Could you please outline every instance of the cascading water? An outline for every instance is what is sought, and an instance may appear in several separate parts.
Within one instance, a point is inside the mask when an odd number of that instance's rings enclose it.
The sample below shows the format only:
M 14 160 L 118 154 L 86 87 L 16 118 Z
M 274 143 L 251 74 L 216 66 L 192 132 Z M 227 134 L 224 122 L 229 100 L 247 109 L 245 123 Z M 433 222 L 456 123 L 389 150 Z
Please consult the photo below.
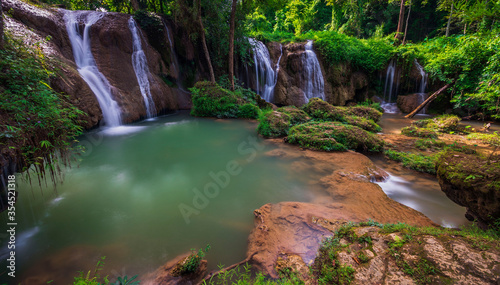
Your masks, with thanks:
M 177 77 L 180 75 L 179 70 L 179 65 L 177 57 L 175 53 L 173 38 L 172 38 L 169 27 L 167 26 L 165 22 L 163 22 L 164 27 L 166 31 L 169 43 L 170 49 L 170 54 L 171 60 L 174 70 L 174 72 Z
M 419 87 L 418 93 L 425 93 L 425 91 L 427 84 L 427 79 L 428 77 L 423 67 L 419 64 L 417 60 L 415 60 L 415 64 L 421 76 L 421 81 Z
M 269 52 L 266 46 L 261 42 L 254 39 L 248 39 L 253 46 L 254 61 L 256 73 L 256 92 L 261 95 L 262 98 L 268 102 L 272 102 L 274 93 L 274 89 L 276 85 L 277 81 L 277 77 L 279 69 L 279 62 L 281 59 L 282 53 L 280 56 L 276 67 L 276 71 L 272 68 L 272 63 Z
M 397 113 L 398 111 L 397 104 L 393 102 L 393 92 L 397 93 L 397 86 L 400 78 L 396 78 L 396 62 L 391 59 L 387 68 L 384 89 L 384 97 L 381 106 L 384 110 L 384 112 L 389 113 Z M 395 82 L 396 80 L 396 84 L 394 84 Z
M 66 11 L 64 17 L 69 38 L 71 43 L 76 65 L 81 76 L 91 89 L 95 95 L 102 111 L 105 123 L 109 126 L 119 126 L 121 123 L 121 112 L 117 102 L 112 98 L 111 86 L 109 82 L 103 74 L 98 69 L 91 50 L 91 45 L 89 31 L 91 26 L 104 16 L 104 13 L 99 12 L 77 11 Z M 84 31 L 80 36 L 79 25 L 81 20 L 84 24 Z
M 415 60 L 415 64 L 420 74 L 421 78 L 420 84 L 419 85 L 417 94 L 419 95 L 419 100 L 418 105 L 422 104 L 426 99 L 426 94 L 425 92 L 427 84 L 427 80 L 428 76 L 425 71 L 423 67 Z M 420 114 L 425 114 L 426 108 L 427 107 L 423 107 L 419 113 Z
M 315 53 L 313 50 L 313 40 L 308 40 L 305 46 L 305 51 L 303 59 L 303 62 L 305 70 L 305 85 L 303 88 L 307 103 L 312 97 L 317 97 L 325 100 L 324 87 L 324 81 L 319 62 Z
M 146 108 L 146 113 L 148 118 L 151 118 L 156 115 L 156 108 L 151 94 L 149 78 L 150 74 L 147 62 L 146 56 L 142 48 L 141 39 L 137 26 L 133 18 L 130 17 L 128 24 L 130 30 L 132 34 L 133 40 L 133 47 L 132 62 L 135 73 L 140 87 L 141 93 L 144 99 L 144 103 Z

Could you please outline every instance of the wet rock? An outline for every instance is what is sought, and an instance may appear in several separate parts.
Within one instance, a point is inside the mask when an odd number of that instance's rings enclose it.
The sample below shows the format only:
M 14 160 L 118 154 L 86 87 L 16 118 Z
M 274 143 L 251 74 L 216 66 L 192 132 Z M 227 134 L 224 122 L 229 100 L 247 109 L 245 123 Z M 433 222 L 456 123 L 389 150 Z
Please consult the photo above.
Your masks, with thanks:
M 442 191 L 453 201 L 458 204 L 467 208 L 466 217 L 471 220 L 477 220 L 481 226 L 493 225 L 496 220 L 500 218 L 500 168 L 497 163 L 489 163 L 487 159 L 474 154 L 467 154 L 459 152 L 448 151 L 440 157 L 436 164 L 437 176 Z
M 192 273 L 188 275 L 178 275 L 175 269 L 186 261 L 190 254 L 188 253 L 183 255 L 179 256 L 168 262 L 157 270 L 154 274 L 155 276 L 154 281 L 150 281 L 146 280 L 146 284 L 165 285 L 172 285 L 176 284 L 183 285 L 190 285 L 199 284 L 207 272 L 207 260 L 202 260 L 196 272 Z
M 400 110 L 404 113 L 409 113 L 416 109 L 427 97 L 427 94 L 415 93 L 414 94 L 406 95 L 402 95 L 398 96 L 397 101 L 397 105 Z

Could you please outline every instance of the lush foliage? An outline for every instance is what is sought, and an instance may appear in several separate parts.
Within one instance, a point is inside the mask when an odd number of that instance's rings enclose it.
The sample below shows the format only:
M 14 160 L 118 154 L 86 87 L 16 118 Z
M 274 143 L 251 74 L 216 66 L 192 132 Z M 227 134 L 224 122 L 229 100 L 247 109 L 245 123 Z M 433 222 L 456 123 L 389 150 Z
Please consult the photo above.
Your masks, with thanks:
M 73 285 L 138 285 L 141 283 L 138 281 L 134 281 L 138 275 L 136 275 L 130 278 L 126 276 L 122 277 L 117 277 L 117 279 L 114 283 L 109 281 L 108 276 L 102 277 L 100 275 L 100 271 L 103 269 L 105 257 L 101 257 L 101 259 L 97 263 L 94 271 L 89 271 L 85 274 L 82 270 L 78 276 L 74 277 Z
M 70 103 L 67 97 L 54 91 L 49 85 L 51 76 L 59 76 L 54 71 L 54 65 L 49 59 L 45 58 L 38 45 L 29 47 L 8 37 L 5 48 L 0 52 L 0 148 L 4 154 L 10 153 L 19 159 L 18 163 L 23 166 L 25 171 L 30 165 L 35 165 L 38 177 L 43 179 L 47 168 L 53 180 L 56 174 L 55 161 L 60 158 L 65 159 L 72 142 L 83 131 L 81 126 L 84 114 Z M 62 156 L 55 155 L 54 151 L 58 151 Z
M 194 116 L 206 117 L 229 118 L 257 118 L 260 110 L 257 105 L 255 93 L 251 92 L 242 92 L 240 89 L 233 92 L 223 88 L 216 83 L 205 81 L 196 83 L 194 87 L 190 89 L 192 98 L 193 106 L 190 114 Z

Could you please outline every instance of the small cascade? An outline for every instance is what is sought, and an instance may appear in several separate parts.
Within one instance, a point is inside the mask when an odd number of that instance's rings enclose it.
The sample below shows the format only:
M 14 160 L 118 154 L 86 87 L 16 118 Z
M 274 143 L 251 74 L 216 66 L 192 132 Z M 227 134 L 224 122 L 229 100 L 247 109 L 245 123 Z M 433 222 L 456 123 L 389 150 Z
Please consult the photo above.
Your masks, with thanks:
M 418 93 L 425 93 L 426 88 L 427 84 L 428 75 L 426 73 L 423 67 L 419 64 L 417 60 L 415 60 L 415 64 L 421 76 L 421 80 L 417 94 Z
M 133 40 L 133 47 L 132 62 L 135 73 L 140 87 L 141 93 L 143 97 L 146 110 L 147 118 L 153 118 L 156 114 L 156 108 L 151 94 L 149 78 L 150 74 L 149 70 L 146 56 L 142 48 L 140 33 L 135 21 L 131 16 L 127 24 L 132 34 Z
M 272 68 L 272 63 L 269 52 L 266 46 L 260 41 L 253 39 L 249 39 L 249 40 L 253 47 L 254 60 L 256 76 L 256 91 L 262 98 L 268 102 L 272 102 L 274 93 L 274 89 L 276 85 L 277 81 L 277 77 L 279 68 L 279 62 L 281 59 L 282 54 L 282 50 L 276 67 L 276 71 Z
M 395 98 L 393 100 L 393 92 L 396 98 L 397 94 L 397 89 L 399 82 L 399 78 L 396 71 L 396 60 L 391 59 L 387 68 L 385 80 L 383 101 L 380 106 L 383 108 L 385 113 L 398 113 L 399 109 L 397 108 L 397 104 L 393 102 Z
M 320 98 L 325 101 L 324 86 L 324 81 L 320 65 L 316 55 L 313 49 L 313 40 L 308 40 L 305 46 L 305 51 L 303 61 L 304 66 L 305 70 L 305 85 L 303 89 L 306 99 L 306 104 L 311 98 L 316 97 Z
M 392 95 L 395 90 L 397 94 L 397 86 L 395 89 L 395 83 L 394 85 L 395 80 L 396 68 L 396 63 L 392 58 L 387 68 L 386 75 L 384 90 L 384 101 L 388 103 L 392 102 L 393 100 Z
M 81 76 L 91 89 L 95 95 L 102 111 L 105 123 L 109 126 L 119 126 L 121 123 L 121 112 L 117 103 L 113 98 L 111 90 L 111 85 L 104 75 L 99 71 L 92 53 L 89 31 L 91 26 L 103 17 L 104 13 L 99 12 L 77 11 L 65 11 L 64 18 L 69 38 L 71 43 L 76 65 Z M 83 33 L 80 33 L 79 25 L 81 21 L 84 23 L 84 28 Z
M 428 76 L 425 71 L 423 67 L 419 64 L 417 60 L 415 60 L 415 64 L 421 76 L 421 81 L 419 85 L 417 94 L 419 95 L 419 99 L 418 103 L 419 105 L 423 103 L 426 99 L 427 97 L 425 91 L 426 89 Z M 426 112 L 426 107 L 425 107 L 420 110 L 418 114 L 425 114 Z
M 170 53 L 171 61 L 173 66 L 174 72 L 176 77 L 179 78 L 180 74 L 179 69 L 179 65 L 177 57 L 175 51 L 173 37 L 172 39 L 171 33 L 169 28 L 163 20 L 162 19 L 164 27 L 166 31 L 169 43 L 170 49 Z

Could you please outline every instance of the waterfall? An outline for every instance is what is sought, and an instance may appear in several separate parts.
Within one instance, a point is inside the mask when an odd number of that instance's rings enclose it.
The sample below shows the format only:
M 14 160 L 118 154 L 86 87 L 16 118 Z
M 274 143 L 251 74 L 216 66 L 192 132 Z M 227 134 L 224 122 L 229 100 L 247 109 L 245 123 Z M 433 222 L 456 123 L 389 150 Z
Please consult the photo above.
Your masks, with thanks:
M 174 70 L 176 77 L 178 77 L 180 76 L 179 69 L 179 65 L 177 57 L 175 53 L 174 44 L 169 28 L 163 20 L 162 19 L 164 27 L 166 31 L 169 43 L 170 49 L 170 54 L 171 60 Z
M 303 62 L 305 70 L 305 85 L 303 88 L 307 103 L 312 97 L 317 97 L 325 100 L 324 87 L 324 81 L 319 62 L 313 49 L 313 40 L 308 40 L 305 46 L 305 51 L 303 59 Z
M 104 16 L 104 13 L 83 11 L 66 11 L 64 15 L 64 19 L 69 38 L 71 43 L 76 65 L 81 76 L 91 89 L 95 95 L 102 111 L 105 123 L 110 126 L 117 126 L 121 124 L 121 112 L 117 103 L 113 98 L 111 90 L 111 85 L 104 75 L 99 71 L 91 51 L 91 45 L 89 31 L 91 26 Z M 84 24 L 84 32 L 80 35 L 79 27 L 80 19 Z
M 392 94 L 395 88 L 394 85 L 394 81 L 396 72 L 396 63 L 392 58 L 387 68 L 386 75 L 384 90 L 384 101 L 388 103 L 392 102 Z
M 150 74 L 147 62 L 146 56 L 142 48 L 141 39 L 136 23 L 132 17 L 129 18 L 128 25 L 130 30 L 133 38 L 133 47 L 132 62 L 133 66 L 140 88 L 141 93 L 143 97 L 146 110 L 147 117 L 151 118 L 156 115 L 156 108 L 151 94 L 149 78 Z
M 425 91 L 427 83 L 427 79 L 428 77 L 423 67 L 419 64 L 417 60 L 415 58 L 415 64 L 421 76 L 421 80 L 419 85 L 418 88 L 417 93 L 419 96 L 418 105 L 422 104 L 426 99 L 426 95 Z M 420 114 L 425 114 L 426 110 L 426 106 L 417 113 Z
M 395 113 L 399 112 L 398 108 L 396 103 L 393 103 L 393 92 L 395 92 L 397 96 L 397 87 L 399 83 L 399 77 L 395 78 L 397 76 L 396 69 L 396 62 L 392 58 L 387 68 L 384 89 L 384 97 L 381 106 L 384 110 L 384 112 L 389 113 Z M 394 83 L 396 78 L 396 84 Z
M 415 60 L 415 64 L 421 76 L 421 80 L 417 94 L 418 93 L 425 93 L 426 86 L 427 84 L 427 80 L 428 76 L 423 68 L 418 62 L 419 61 Z
M 253 47 L 254 63 L 255 67 L 256 79 L 256 92 L 261 95 L 262 98 L 268 102 L 273 102 L 274 89 L 276 85 L 278 76 L 279 67 L 279 63 L 281 59 L 282 53 L 282 46 L 280 46 L 281 50 L 281 53 L 276 66 L 276 70 L 273 69 L 271 60 L 269 52 L 266 46 L 261 42 L 254 39 L 249 39 L 249 40 Z

